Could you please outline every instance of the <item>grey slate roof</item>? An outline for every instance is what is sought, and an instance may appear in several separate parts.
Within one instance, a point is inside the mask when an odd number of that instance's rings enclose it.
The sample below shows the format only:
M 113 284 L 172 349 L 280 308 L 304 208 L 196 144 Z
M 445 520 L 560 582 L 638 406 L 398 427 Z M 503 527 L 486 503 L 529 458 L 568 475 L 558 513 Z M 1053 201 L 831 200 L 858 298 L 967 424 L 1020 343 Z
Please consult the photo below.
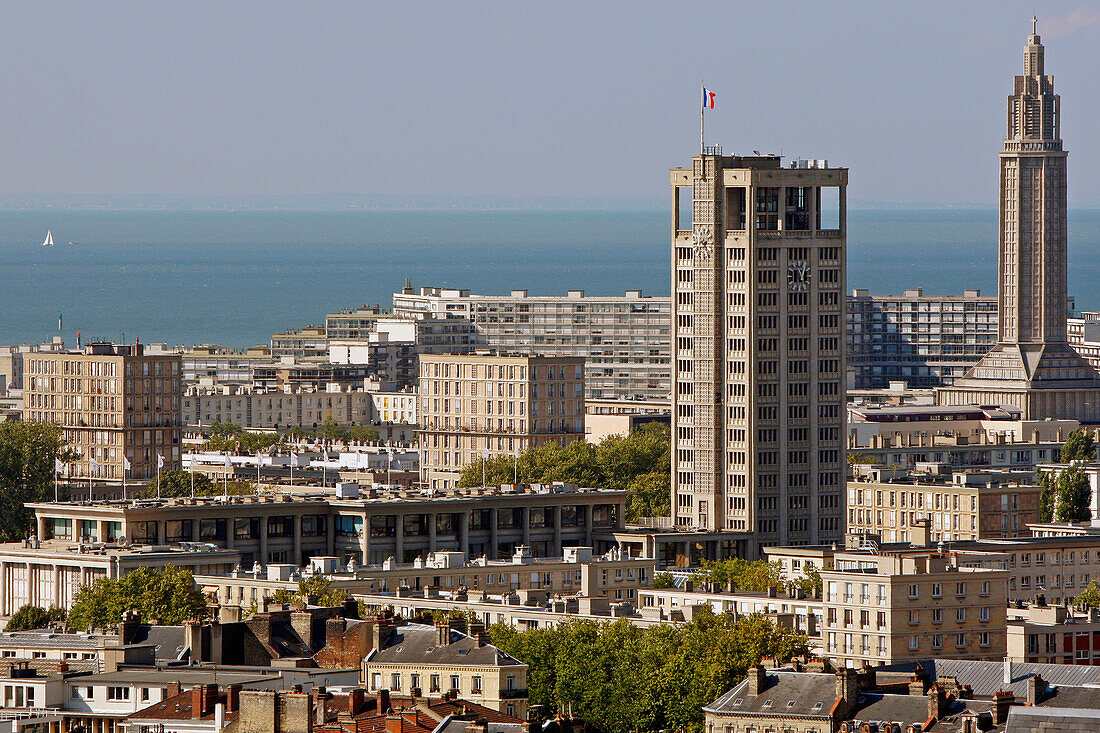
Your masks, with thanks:
M 185 636 L 183 626 L 164 626 L 143 624 L 139 626 L 131 643 L 136 645 L 147 644 L 155 645 L 154 657 L 157 663 L 161 663 L 180 660 L 184 656 L 185 648 Z
M 1027 679 L 1038 673 L 1049 686 L 1064 686 L 1071 687 L 1100 686 L 1100 666 L 1028 663 L 1016 662 L 1012 664 L 1012 682 L 1007 684 L 1003 682 L 1004 667 L 1002 662 L 979 661 L 950 659 L 931 659 L 918 662 L 909 662 L 877 667 L 877 671 L 912 671 L 920 664 L 934 679 L 940 676 L 955 676 L 961 683 L 970 684 L 976 697 L 991 697 L 996 691 L 1004 689 L 1013 692 L 1017 700 L 1026 700 Z
M 1055 731 L 1059 733 L 1094 733 L 1100 729 L 1100 712 L 1093 709 L 1034 707 L 1013 707 L 1009 712 L 1005 733 L 1049 733 Z
M 480 647 L 475 639 L 452 629 L 450 633 L 450 644 L 439 646 L 436 627 L 420 624 L 407 624 L 397 627 L 384 648 L 372 654 L 370 658 L 371 663 L 392 664 L 461 665 L 488 667 L 522 665 L 523 663 L 489 644 Z
M 736 713 L 819 716 L 826 720 L 836 700 L 836 675 L 829 673 L 796 672 L 787 670 L 767 670 L 764 689 L 755 697 L 746 694 L 748 679 L 744 680 L 710 704 L 704 707 L 705 711 L 717 713 Z

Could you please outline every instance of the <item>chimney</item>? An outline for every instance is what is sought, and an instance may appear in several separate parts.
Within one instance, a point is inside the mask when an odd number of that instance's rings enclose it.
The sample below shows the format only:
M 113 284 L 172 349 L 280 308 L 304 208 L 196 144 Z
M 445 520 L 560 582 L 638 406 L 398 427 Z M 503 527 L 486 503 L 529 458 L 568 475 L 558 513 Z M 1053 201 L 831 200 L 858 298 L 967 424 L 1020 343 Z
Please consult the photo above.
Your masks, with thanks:
M 386 717 L 385 722 L 385 727 L 386 733 L 402 733 L 403 719 L 400 715 L 391 715 Z
M 947 694 L 943 687 L 938 684 L 934 684 L 929 690 L 928 695 L 928 718 L 937 720 L 943 717 L 947 711 Z
M 760 694 L 766 687 L 766 670 L 762 665 L 758 664 L 751 667 L 748 671 L 748 684 L 746 694 L 756 696 Z
M 218 618 L 220 622 L 224 624 L 229 623 L 239 623 L 242 619 L 242 608 L 238 606 L 223 605 L 218 608 Z
M 141 623 L 140 618 L 140 613 L 135 610 L 128 610 L 123 612 L 120 623 L 118 625 L 118 632 L 120 644 L 125 645 L 131 643 Z
M 177 680 L 167 683 L 166 699 L 177 696 L 181 693 L 182 689 L 181 681 Z
M 437 639 L 437 644 L 440 646 L 447 646 L 450 642 L 450 634 L 451 628 L 449 623 L 445 621 L 436 621 Z
M 391 619 L 377 618 L 374 623 L 371 642 L 373 649 L 382 649 L 388 641 L 395 627 Z
M 388 689 L 382 689 L 378 691 L 377 700 L 377 706 L 376 713 L 379 715 L 383 715 L 392 710 L 390 700 L 390 694 Z
M 192 687 L 191 692 L 192 719 L 199 719 L 213 711 L 213 707 L 217 697 L 217 686 L 212 684 L 203 684 Z
M 836 697 L 843 701 L 841 708 L 845 711 L 850 710 L 855 703 L 858 697 L 858 688 L 859 682 L 856 669 L 842 668 L 836 672 L 835 681 L 835 691 Z
M 290 614 L 290 623 L 292 628 L 302 641 L 312 650 L 316 651 L 313 629 L 313 615 L 307 611 L 292 611 Z
M 234 712 L 238 710 L 239 706 L 240 693 L 243 685 L 237 684 L 230 684 L 226 689 L 226 712 Z
M 184 646 L 190 649 L 191 661 L 196 662 L 210 661 L 204 658 L 202 641 L 203 633 L 202 622 L 195 620 L 188 620 L 183 623 L 185 637 L 184 642 Z
M 927 684 L 929 677 L 927 672 L 922 668 L 918 667 L 914 672 L 908 684 L 908 695 L 915 695 L 924 696 L 928 688 Z
M 365 705 L 365 689 L 358 687 L 351 689 L 348 694 L 348 713 L 353 716 L 359 714 L 363 709 Z
M 1005 656 L 1003 659 L 1003 684 L 1007 685 L 1012 683 L 1012 662 L 1011 657 Z
M 1037 706 L 1040 702 L 1046 687 L 1046 683 L 1037 672 L 1027 680 L 1027 704 L 1031 706 Z
M 1007 722 L 1009 711 L 1015 700 L 1014 695 L 1011 691 L 1000 690 L 994 694 L 993 699 L 995 703 L 993 713 L 993 723 L 998 726 L 1003 725 Z

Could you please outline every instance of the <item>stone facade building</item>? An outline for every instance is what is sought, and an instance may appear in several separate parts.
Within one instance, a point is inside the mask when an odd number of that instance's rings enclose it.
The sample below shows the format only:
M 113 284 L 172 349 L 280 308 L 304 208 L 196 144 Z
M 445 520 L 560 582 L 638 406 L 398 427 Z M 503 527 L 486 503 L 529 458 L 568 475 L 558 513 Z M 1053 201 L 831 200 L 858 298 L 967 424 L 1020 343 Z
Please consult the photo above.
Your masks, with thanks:
M 90 343 L 81 351 L 37 352 L 25 357 L 24 419 L 49 422 L 61 426 L 64 440 L 80 455 L 67 469 L 69 478 L 89 477 L 119 481 L 124 478 L 147 479 L 157 475 L 158 457 L 164 459 L 163 471 L 180 467 L 181 409 L 180 358 L 178 354 L 146 354 L 141 344 Z M 100 467 L 93 471 L 92 460 Z
M 432 489 L 454 488 L 462 468 L 486 456 L 515 456 L 529 449 L 553 442 L 563 444 L 584 438 L 584 359 L 580 357 L 546 357 L 480 353 L 461 355 L 425 355 L 421 357 L 419 388 L 421 429 L 419 433 L 421 480 Z
M 673 340 L 672 518 L 677 527 L 729 532 L 734 553 L 755 558 L 763 545 L 825 542 L 839 538 L 843 530 L 844 423 L 844 361 L 846 225 L 845 208 L 847 169 L 828 168 L 825 161 L 796 162 L 784 170 L 778 156 L 724 156 L 716 149 L 695 157 L 691 169 L 672 169 L 670 179 L 674 195 L 672 244 Z M 690 224 L 680 223 L 689 215 L 679 196 L 690 195 Z

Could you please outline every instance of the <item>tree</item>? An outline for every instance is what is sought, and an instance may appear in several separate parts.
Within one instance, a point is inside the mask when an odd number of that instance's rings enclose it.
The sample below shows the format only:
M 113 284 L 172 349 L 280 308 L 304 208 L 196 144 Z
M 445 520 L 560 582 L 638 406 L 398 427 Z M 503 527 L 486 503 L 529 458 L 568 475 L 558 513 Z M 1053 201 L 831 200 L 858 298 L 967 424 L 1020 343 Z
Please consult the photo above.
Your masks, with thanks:
M 671 574 L 667 572 L 659 572 L 654 575 L 653 580 L 653 588 L 658 589 L 668 589 L 674 587 L 674 580 Z
M 528 450 L 518 457 L 506 455 L 476 460 L 463 467 L 458 482 L 459 487 L 481 486 L 483 480 L 490 485 L 513 482 L 530 483 L 570 482 L 586 487 L 632 491 L 627 510 L 627 521 L 635 521 L 644 516 L 668 516 L 670 512 L 671 434 L 668 425 L 654 422 L 643 425 L 626 436 L 609 436 L 595 446 L 581 439 L 565 445 L 550 443 Z
M 1039 521 L 1045 523 L 1054 521 L 1054 514 L 1057 497 L 1057 476 L 1050 472 L 1044 472 L 1040 471 L 1038 474 L 1038 483 L 1043 487 L 1040 494 L 1039 501 Z
M 800 577 L 796 578 L 795 582 L 802 591 L 808 596 L 814 596 L 821 593 L 823 587 L 822 580 L 819 572 L 812 562 L 807 562 Z
M 1091 488 L 1087 477 L 1079 466 L 1072 466 L 1060 472 L 1057 481 L 1057 503 L 1054 517 L 1061 522 L 1068 522 L 1085 521 L 1091 519 L 1090 503 L 1091 499 Z
M 749 561 L 739 558 L 732 558 L 724 560 L 704 562 L 704 570 L 700 573 L 704 578 L 724 587 L 732 583 L 735 589 L 753 592 L 765 592 L 769 587 L 782 585 L 783 577 L 780 563 L 763 560 Z
M 1100 582 L 1094 580 L 1089 585 L 1081 594 L 1074 599 L 1074 604 L 1089 606 L 1095 608 L 1100 608 Z
M 0 508 L 0 541 L 10 542 L 26 538 L 34 529 L 33 513 L 26 508 L 26 504 L 50 499 L 53 495 L 55 460 L 72 461 L 77 455 L 64 444 L 60 427 L 47 423 L 32 421 L 10 421 L 0 423 Z
M 346 591 L 331 588 L 331 580 L 323 575 L 319 575 L 299 580 L 297 591 L 293 592 L 282 588 L 277 590 L 272 597 L 277 603 L 292 603 L 296 601 L 324 607 L 342 606 L 348 595 Z
M 1077 428 L 1070 433 L 1061 450 L 1061 462 L 1066 463 L 1079 460 L 1091 461 L 1096 459 L 1096 446 L 1095 441 L 1091 433 L 1083 428 Z
M 48 609 L 30 605 L 23 605 L 10 618 L 5 628 L 5 632 L 10 632 L 46 628 L 52 624 L 65 620 L 65 610 L 52 606 Z
M 158 493 L 158 478 L 155 477 L 141 495 L 146 498 L 158 497 L 169 498 L 190 496 L 192 489 L 192 475 L 191 471 L 177 470 L 160 473 Z M 239 481 L 230 481 L 224 485 L 201 473 L 193 474 L 195 496 L 217 496 L 227 493 L 231 495 L 243 495 L 255 493 L 255 482 Z
M 160 569 L 141 567 L 116 580 L 100 577 L 90 585 L 81 586 L 78 590 L 69 613 L 69 623 L 78 630 L 91 627 L 103 628 L 117 623 L 125 610 L 138 609 L 144 618 L 155 618 L 166 624 L 177 625 L 188 619 L 202 618 L 207 610 L 203 594 L 196 588 L 191 571 L 172 566 L 166 566 Z
M 548 705 L 560 710 L 570 706 L 598 730 L 608 733 L 626 733 L 639 730 L 684 729 L 699 733 L 703 724 L 702 706 L 733 686 L 763 655 L 785 660 L 805 651 L 805 637 L 779 627 L 762 615 L 744 616 L 738 619 L 701 609 L 688 624 L 637 627 L 624 618 L 611 623 L 572 619 L 552 628 L 540 628 L 522 632 L 501 623 L 489 629 L 494 644 L 529 665 L 527 682 L 530 704 Z

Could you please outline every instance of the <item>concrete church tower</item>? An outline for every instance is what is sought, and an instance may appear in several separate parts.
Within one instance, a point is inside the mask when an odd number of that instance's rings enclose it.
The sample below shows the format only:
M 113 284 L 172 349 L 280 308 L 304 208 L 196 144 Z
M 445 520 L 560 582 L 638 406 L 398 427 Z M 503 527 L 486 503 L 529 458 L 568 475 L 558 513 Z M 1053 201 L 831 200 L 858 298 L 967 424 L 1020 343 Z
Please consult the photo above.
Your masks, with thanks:
M 998 263 L 999 341 L 963 378 L 936 392 L 939 404 L 1006 404 L 1021 407 L 1024 419 L 1072 418 L 1087 422 L 1100 422 L 1100 375 L 1067 344 L 1067 232 L 1066 155 L 1060 135 L 1060 98 L 1054 91 L 1054 77 L 1045 75 L 1043 46 L 1034 23 L 1024 50 L 1023 74 L 1015 77 L 1013 93 L 1008 98 L 1006 136 L 1000 156 L 999 258 Z

